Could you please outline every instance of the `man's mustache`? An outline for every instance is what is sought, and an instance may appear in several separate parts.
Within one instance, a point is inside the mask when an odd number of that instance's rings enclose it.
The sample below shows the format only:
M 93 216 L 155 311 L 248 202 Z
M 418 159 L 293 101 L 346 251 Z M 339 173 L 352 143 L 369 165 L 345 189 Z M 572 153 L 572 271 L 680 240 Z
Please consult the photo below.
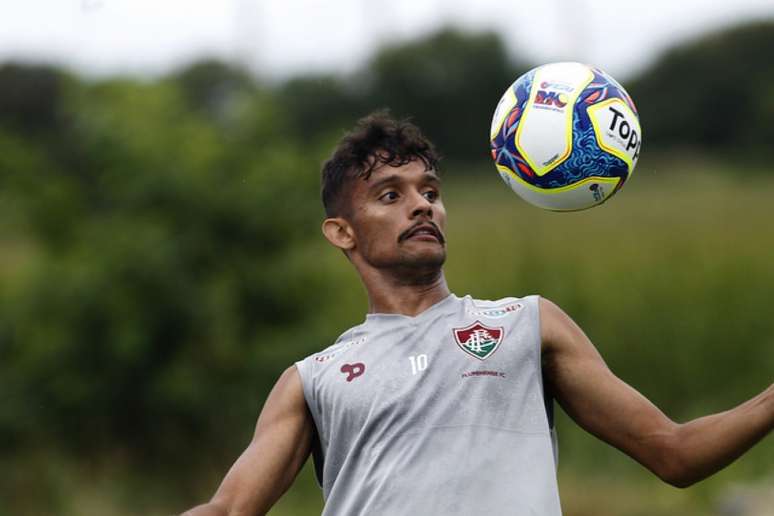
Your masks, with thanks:
M 430 221 L 423 221 L 415 224 L 403 232 L 399 235 L 398 242 L 402 242 L 409 237 L 419 228 L 423 226 L 431 226 L 434 236 L 436 236 L 441 244 L 445 244 L 445 238 L 442 232 L 434 222 Z

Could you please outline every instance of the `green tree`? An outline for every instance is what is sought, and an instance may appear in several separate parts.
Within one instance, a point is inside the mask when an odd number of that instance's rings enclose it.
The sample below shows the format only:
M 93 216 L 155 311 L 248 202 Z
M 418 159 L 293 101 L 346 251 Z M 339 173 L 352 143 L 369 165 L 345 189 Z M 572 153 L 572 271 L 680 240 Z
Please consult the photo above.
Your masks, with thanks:
M 2 183 L 20 211 L 34 250 L 14 277 L 0 276 L 0 354 L 0 380 L 16 411 L 2 430 L 14 444 L 45 442 L 90 454 L 112 448 L 127 449 L 138 459 L 180 460 L 195 441 L 219 442 L 230 451 L 236 446 L 234 427 L 242 439 L 248 434 L 261 400 L 281 367 L 304 353 L 290 349 L 278 358 L 265 344 L 287 332 L 288 324 L 303 324 L 304 304 L 315 303 L 315 291 L 299 287 L 316 281 L 288 266 L 288 253 L 316 227 L 308 221 L 317 217 L 317 160 L 285 138 L 286 129 L 269 95 L 253 90 L 224 131 L 201 112 L 189 109 L 190 95 L 175 81 L 167 80 L 149 84 L 114 79 L 89 85 L 71 83 L 63 101 L 68 127 L 61 137 L 71 145 L 65 150 L 28 145 L 17 147 L 6 136 L 0 142 L 17 150 L 2 157 Z
M 770 143 L 774 135 L 774 69 L 769 65 L 766 56 L 774 54 L 774 21 L 761 21 L 706 35 L 692 42 L 671 49 L 637 79 L 633 81 L 629 89 L 639 109 L 647 144 L 661 147 L 694 146 L 714 153 L 743 154 L 749 158 L 772 157 L 774 149 Z
M 41 135 L 57 128 L 61 119 L 59 106 L 63 81 L 63 74 L 52 67 L 46 66 L 31 66 L 13 63 L 0 66 L 0 125 L 8 127 L 27 134 Z
M 488 130 L 493 110 L 503 92 L 526 68 L 510 61 L 500 37 L 492 33 L 469 34 L 455 29 L 445 29 L 424 39 L 387 48 L 378 52 L 364 72 L 369 94 L 367 98 L 370 105 L 388 107 L 400 116 L 412 116 L 449 159 L 468 162 L 488 158 Z

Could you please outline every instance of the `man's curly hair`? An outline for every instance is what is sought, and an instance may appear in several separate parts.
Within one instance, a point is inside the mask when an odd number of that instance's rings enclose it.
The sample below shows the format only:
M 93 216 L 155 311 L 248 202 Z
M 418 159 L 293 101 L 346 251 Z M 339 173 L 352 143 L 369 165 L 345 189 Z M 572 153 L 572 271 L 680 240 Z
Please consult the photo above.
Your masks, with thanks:
M 321 190 L 322 200 L 327 217 L 347 215 L 350 207 L 345 195 L 346 184 L 357 178 L 367 180 L 375 169 L 383 165 L 398 167 L 405 165 L 414 160 L 420 160 L 427 170 L 436 170 L 440 158 L 433 145 L 421 132 L 419 128 L 408 120 L 397 120 L 391 117 L 387 111 L 377 111 L 359 120 L 354 129 L 342 138 L 331 157 L 322 167 Z

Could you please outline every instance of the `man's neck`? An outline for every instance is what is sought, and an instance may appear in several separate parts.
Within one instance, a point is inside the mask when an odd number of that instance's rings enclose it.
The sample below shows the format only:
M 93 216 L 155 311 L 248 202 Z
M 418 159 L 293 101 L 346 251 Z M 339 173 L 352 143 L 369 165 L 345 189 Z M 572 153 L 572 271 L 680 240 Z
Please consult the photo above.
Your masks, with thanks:
M 368 313 L 400 314 L 410 316 L 416 316 L 450 295 L 443 273 L 440 269 L 424 277 L 419 277 L 414 281 L 406 282 L 404 276 L 379 275 L 364 282 L 368 294 L 369 304 Z

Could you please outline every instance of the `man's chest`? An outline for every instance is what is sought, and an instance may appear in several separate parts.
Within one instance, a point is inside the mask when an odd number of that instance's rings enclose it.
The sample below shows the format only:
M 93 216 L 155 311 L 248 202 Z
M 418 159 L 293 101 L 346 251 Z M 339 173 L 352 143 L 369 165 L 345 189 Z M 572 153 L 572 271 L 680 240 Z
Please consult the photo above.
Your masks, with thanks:
M 330 363 L 320 378 L 318 396 L 328 427 L 356 431 L 370 425 L 389 425 L 400 428 L 404 427 L 479 424 L 483 422 L 509 428 L 521 425 L 514 408 L 532 400 L 539 407 L 539 351 L 536 347 L 534 332 L 525 330 L 524 323 L 516 318 L 487 319 L 479 315 L 470 314 L 466 317 L 436 321 L 432 324 L 385 327 L 366 335 L 361 342 Z

